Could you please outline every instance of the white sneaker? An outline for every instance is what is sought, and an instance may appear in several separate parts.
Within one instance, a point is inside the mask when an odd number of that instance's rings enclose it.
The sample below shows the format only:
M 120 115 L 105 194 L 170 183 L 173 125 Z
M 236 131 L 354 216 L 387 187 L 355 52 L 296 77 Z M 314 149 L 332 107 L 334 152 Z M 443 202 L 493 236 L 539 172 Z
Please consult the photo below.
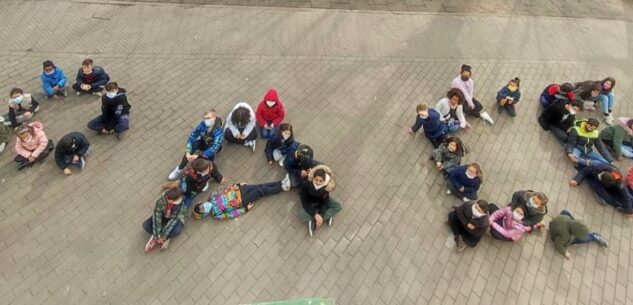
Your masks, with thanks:
M 487 122 L 491 125 L 494 125 L 494 121 L 490 115 L 487 112 L 483 111 L 485 112 L 481 112 L 480 115 L 483 120 Z
M 450 189 L 449 188 L 446 192 L 446 195 L 451 195 L 452 193 Z
M 281 182 L 282 189 L 285 191 L 289 191 L 291 188 L 291 183 L 288 173 L 283 180 Z
M 463 202 L 467 202 L 471 200 L 470 199 L 466 197 L 463 197 L 462 200 Z
M 99 97 L 103 96 L 103 93 L 100 91 L 96 92 L 92 92 L 92 95 L 99 96 Z
M 0 143 L 0 152 L 1 154 L 4 150 L 6 146 L 6 143 L 2 142 L 4 143 Z
M 614 119 L 612 114 L 607 115 L 609 116 L 604 116 L 605 123 L 610 126 L 614 125 Z
M 178 166 L 169 174 L 168 179 L 170 180 L 174 180 L 178 178 L 183 171 L 185 169 L 179 169 Z
M 83 170 L 85 167 L 85 161 L 84 157 L 80 157 L 79 164 L 78 163 L 79 168 Z
M 327 222 L 328 226 L 330 226 L 331 228 L 333 221 L 333 217 L 331 217 Z
M 250 141 L 250 145 L 249 145 L 251 148 L 253 152 L 255 152 L 256 146 L 256 142 L 257 141 L 254 140 Z
M 283 169 L 284 165 L 284 159 L 283 159 L 278 162 L 280 167 L 282 167 Z

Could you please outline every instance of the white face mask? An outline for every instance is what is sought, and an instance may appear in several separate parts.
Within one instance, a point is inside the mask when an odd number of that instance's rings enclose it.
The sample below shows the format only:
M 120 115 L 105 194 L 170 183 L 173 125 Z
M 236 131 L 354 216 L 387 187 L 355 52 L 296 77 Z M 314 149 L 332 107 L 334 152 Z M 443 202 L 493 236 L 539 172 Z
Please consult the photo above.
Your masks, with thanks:
M 269 107 L 273 107 L 276 103 L 275 101 L 266 101 L 267 106 Z
M 570 113 L 568 114 L 575 115 L 576 113 L 573 108 L 569 108 L 568 112 Z
M 517 221 L 521 221 L 522 220 L 524 216 L 517 211 L 513 211 L 512 216 L 513 219 Z
M 472 209 L 472 213 L 474 218 L 479 218 L 484 216 L 485 214 L 480 212 L 477 208 L 477 204 L 473 204 L 471 208 Z
M 204 123 L 206 127 L 210 127 L 213 126 L 215 120 L 211 119 L 204 119 Z
M 14 104 L 19 105 L 23 102 L 23 96 L 21 95 L 15 97 L 10 99 L 10 102 Z
M 474 179 L 478 176 L 474 175 L 471 175 L 469 171 L 467 169 L 466 174 L 467 178 L 472 179 Z
M 55 72 L 55 70 L 51 70 L 50 72 L 47 72 L 45 71 L 46 76 L 47 75 L 53 75 Z
M 182 197 L 177 200 L 172 202 L 174 205 L 178 205 L 178 204 L 182 203 L 183 199 Z
M 114 98 L 117 94 L 119 92 L 114 91 L 116 92 L 107 92 L 106 95 L 108 98 Z

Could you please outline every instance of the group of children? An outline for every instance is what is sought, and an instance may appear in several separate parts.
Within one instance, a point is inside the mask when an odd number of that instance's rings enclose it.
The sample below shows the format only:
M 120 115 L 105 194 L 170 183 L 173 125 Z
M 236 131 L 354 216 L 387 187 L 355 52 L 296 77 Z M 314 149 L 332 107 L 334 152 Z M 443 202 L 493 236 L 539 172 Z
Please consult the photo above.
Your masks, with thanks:
M 55 146 L 53 140 L 48 138 L 41 122 L 33 121 L 33 117 L 40 109 L 40 105 L 32 94 L 26 93 L 20 88 L 12 88 L 9 94 L 8 104 L 9 108 L 8 113 L 0 118 L 0 153 L 2 153 L 9 141 L 11 126 L 16 136 L 15 150 L 16 154 L 14 160 L 17 164 L 19 170 L 32 166 L 36 163 L 44 160 L 55 149 L 55 162 L 66 176 L 72 175 L 71 165 L 83 169 L 85 165 L 85 156 L 90 152 L 90 143 L 83 133 L 75 131 L 64 135 Z M 125 89 L 119 88 L 117 82 L 109 82 L 109 77 L 103 68 L 94 65 L 92 59 L 85 59 L 77 73 L 76 81 L 72 86 L 77 95 L 89 93 L 99 96 L 101 100 L 101 115 L 88 122 L 88 128 L 93 130 L 100 134 L 116 134 L 119 139 L 129 127 L 129 115 L 131 107 L 127 100 Z M 50 60 L 45 60 L 43 64 L 43 70 L 40 77 L 44 96 L 51 100 L 55 100 L 67 96 L 67 78 L 62 68 L 58 67 Z
M 505 208 L 478 198 L 478 192 L 483 181 L 483 172 L 477 163 L 460 164 L 467 150 L 461 140 L 453 134 L 460 129 L 471 128 L 463 113 L 480 118 L 491 125 L 495 122 L 474 97 L 474 84 L 472 78 L 472 68 L 468 65 L 462 65 L 460 75 L 453 80 L 445 98 L 441 99 L 433 109 L 424 104 L 419 104 L 416 108 L 417 115 L 414 125 L 408 129 L 412 135 L 422 128 L 425 136 L 434 147 L 430 157 L 437 169 L 447 180 L 447 194 L 455 196 L 464 202 L 452 209 L 446 221 L 453 233 L 457 251 L 462 252 L 467 246 L 475 247 L 485 233 L 489 232 L 493 238 L 504 241 L 519 241 L 524 234 L 544 227 L 543 218 L 547 213 L 548 197 L 543 193 L 529 190 L 516 192 Z M 607 78 L 602 81 L 587 81 L 574 84 L 550 85 L 543 91 L 540 101 L 544 108 L 543 112 L 539 117 L 539 122 L 544 129 L 549 130 L 562 142 L 569 157 L 576 165 L 580 172 L 568 184 L 573 187 L 586 179 L 601 203 L 610 204 L 629 217 L 633 216 L 633 170 L 629 172 L 625 185 L 622 173 L 613 164 L 609 147 L 619 160 L 623 156 L 633 157 L 633 120 L 622 118 L 619 125 L 614 125 L 612 110 L 615 102 L 613 90 L 615 79 Z M 605 247 L 609 245 L 597 232 L 590 233 L 585 225 L 573 218 L 569 211 L 564 210 L 550 222 L 550 236 L 559 252 L 569 259 L 572 255 L 565 249 L 570 244 L 594 241 Z M 520 78 L 513 78 L 497 92 L 495 105 L 500 115 L 504 110 L 512 117 L 516 116 L 516 105 L 521 99 Z M 596 119 L 576 120 L 575 114 L 583 110 L 583 100 L 593 109 L 600 101 L 605 122 L 611 126 L 600 132 L 596 131 L 599 124 Z M 592 145 L 598 148 L 600 154 L 592 150 Z
M 143 224 L 143 228 L 151 235 L 145 247 L 145 251 L 149 252 L 157 246 L 163 249 L 167 248 L 171 239 L 181 233 L 193 202 L 197 195 L 208 190 L 210 179 L 221 185 L 217 190 L 210 193 L 205 201 L 193 205 L 191 212 L 195 220 L 210 217 L 218 220 L 233 219 L 242 215 L 254 208 L 256 200 L 298 187 L 301 204 L 299 211 L 299 218 L 307 223 L 310 236 L 325 223 L 331 226 L 335 215 L 342 210 L 341 204 L 329 196 L 335 185 L 335 175 L 329 167 L 314 159 L 314 151 L 310 146 L 296 142 L 292 125 L 283 122 L 285 118 L 285 109 L 279 98 L 275 89 L 270 89 L 259 103 L 255 111 L 245 101 L 235 105 L 224 122 L 217 114 L 215 109 L 210 109 L 204 113 L 202 121 L 193 129 L 186 142 L 184 156 L 180 162 L 168 176 L 168 180 L 174 180 L 163 186 L 166 190 L 157 201 L 153 213 Z M 286 177 L 280 181 L 257 184 L 237 183 L 228 185 L 214 162 L 215 158 L 219 155 L 225 142 L 242 145 L 255 152 L 259 129 L 260 136 L 267 140 L 264 152 L 269 165 L 278 164 L 286 170 Z

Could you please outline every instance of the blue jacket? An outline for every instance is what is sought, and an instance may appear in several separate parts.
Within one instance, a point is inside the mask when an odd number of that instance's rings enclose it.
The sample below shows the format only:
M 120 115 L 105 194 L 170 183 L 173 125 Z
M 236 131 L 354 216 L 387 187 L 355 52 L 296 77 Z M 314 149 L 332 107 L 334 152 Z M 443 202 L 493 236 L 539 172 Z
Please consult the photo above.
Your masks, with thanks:
M 62 69 L 56 66 L 53 73 L 49 75 L 43 72 L 41 75 L 42 88 L 48 96 L 52 96 L 54 93 L 52 87 L 57 86 L 61 88 L 65 87 L 67 82 L 67 78 L 64 73 Z
M 97 66 L 93 66 L 93 71 L 92 73 L 94 77 L 93 82 L 89 84 L 94 88 L 99 87 L 105 87 L 106 83 L 110 80 L 109 76 L 102 67 Z M 82 68 L 81 67 L 78 71 L 76 79 L 77 86 L 82 84 L 85 83 L 84 80 L 85 75 Z
M 519 102 L 521 95 L 520 90 L 516 90 L 515 92 L 510 92 L 508 88 L 508 86 L 504 86 L 502 89 L 497 92 L 497 94 L 496 99 L 499 100 L 503 98 L 510 97 L 512 97 L 514 101 L 513 104 L 517 104 Z
M 301 143 L 295 141 L 290 145 L 288 147 L 286 151 L 286 156 L 284 160 L 284 167 L 291 176 L 297 177 L 301 177 L 301 170 L 308 170 L 313 167 L 321 163 L 311 158 L 306 158 L 302 161 L 303 160 L 295 158 L 295 153 Z
M 291 135 L 289 139 L 283 142 L 281 131 L 277 128 L 276 132 L 267 140 L 265 149 L 265 153 L 268 161 L 274 161 L 273 155 L 273 151 L 278 148 L 282 155 L 286 155 L 287 151 L 288 151 L 289 147 L 295 143 L 293 135 Z M 295 149 L 296 151 L 296 146 Z
M 447 132 L 446 128 L 446 124 L 442 123 L 440 114 L 437 110 L 433 109 L 428 109 L 429 116 L 425 120 L 418 115 L 417 114 L 415 124 L 411 128 L 413 132 L 417 132 L 422 126 L 425 134 L 429 139 L 435 140 L 443 136 Z
M 462 187 L 465 187 L 463 193 L 465 197 L 472 198 L 476 198 L 475 193 L 479 190 L 481 183 L 480 177 L 478 177 L 471 179 L 466 176 L 467 166 L 463 165 L 454 168 L 449 174 L 448 181 L 452 183 L 459 189 Z
M 222 122 L 221 118 L 217 117 L 214 124 L 211 128 L 207 128 L 204 121 L 200 122 L 193 130 L 188 138 L 186 146 L 186 152 L 193 153 L 193 146 L 194 142 L 200 140 L 204 142 L 204 148 L 202 155 L 208 159 L 213 160 L 215 156 L 221 148 L 221 146 L 224 140 L 224 134 L 222 126 Z

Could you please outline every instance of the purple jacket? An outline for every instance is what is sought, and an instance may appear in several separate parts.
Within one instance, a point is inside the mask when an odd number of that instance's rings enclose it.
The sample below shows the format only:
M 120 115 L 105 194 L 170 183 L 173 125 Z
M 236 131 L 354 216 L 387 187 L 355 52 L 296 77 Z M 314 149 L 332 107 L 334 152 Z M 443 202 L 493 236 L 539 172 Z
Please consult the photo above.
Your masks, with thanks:
M 473 104 L 472 100 L 474 96 L 474 83 L 471 77 L 468 81 L 464 81 L 461 79 L 461 75 L 459 75 L 455 78 L 454 78 L 451 84 L 452 88 L 456 88 L 460 90 L 463 94 L 470 108 L 474 108 L 474 104 Z
M 514 241 L 520 240 L 524 233 L 531 231 L 531 227 L 523 225 L 521 221 L 517 221 L 513 219 L 512 214 L 512 207 L 506 207 L 496 211 L 490 216 L 489 221 L 491 225 L 492 229 L 498 232 L 505 237 L 513 240 Z M 501 225 L 496 222 L 500 220 Z

